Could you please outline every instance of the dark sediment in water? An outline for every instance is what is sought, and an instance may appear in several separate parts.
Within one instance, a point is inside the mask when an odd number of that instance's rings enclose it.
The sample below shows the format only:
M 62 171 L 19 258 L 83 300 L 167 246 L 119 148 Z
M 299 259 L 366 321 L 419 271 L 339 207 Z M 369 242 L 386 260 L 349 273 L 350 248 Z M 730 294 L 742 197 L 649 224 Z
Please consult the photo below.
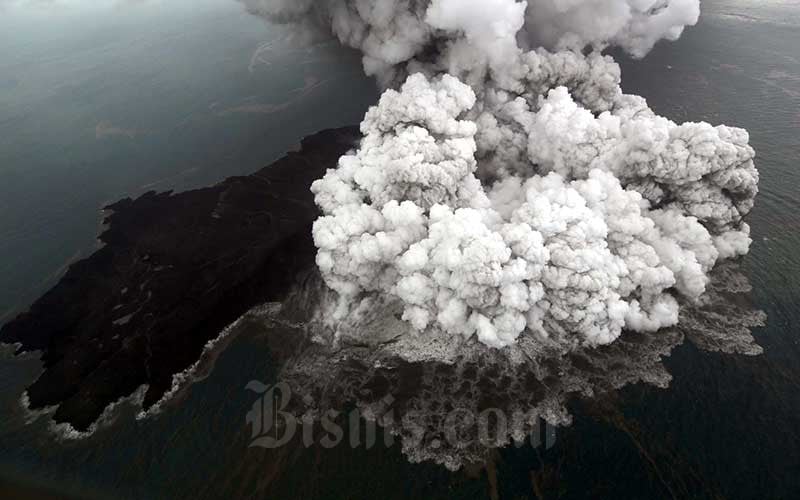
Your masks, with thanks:
M 500 350 L 440 332 L 435 336 L 410 332 L 391 301 L 374 300 L 366 312 L 351 315 L 331 329 L 324 317 L 314 317 L 332 297 L 313 268 L 290 291 L 279 308 L 251 314 L 252 325 L 263 330 L 263 339 L 275 355 L 271 361 L 280 369 L 278 379 L 290 396 L 281 411 L 292 413 L 299 422 L 358 408 L 362 416 L 381 425 L 398 440 L 406 457 L 413 462 L 431 461 L 455 470 L 464 466 L 488 464 L 497 449 L 531 440 L 541 446 L 542 420 L 555 427 L 573 423 L 572 403 L 583 400 L 589 408 L 617 410 L 613 401 L 618 390 L 636 383 L 663 388 L 668 387 L 673 377 L 663 362 L 686 339 L 703 350 L 753 355 L 762 353 L 750 330 L 765 323 L 765 315 L 749 301 L 750 284 L 739 269 L 739 262 L 727 261 L 714 268 L 707 292 L 699 302 L 683 304 L 680 325 L 655 332 L 626 332 L 613 344 L 595 347 L 575 344 L 569 334 L 562 336 L 553 328 L 548 339 L 523 334 L 514 345 Z M 259 422 L 258 415 L 272 415 L 255 406 L 252 421 Z M 253 424 L 254 438 L 268 425 Z M 263 395 L 269 387 L 248 387 Z M 604 410 L 603 418 L 619 417 Z M 478 422 L 482 418 L 484 435 Z
M 212 187 L 175 194 L 150 192 L 135 200 L 125 199 L 107 207 L 114 212 L 105 220 L 108 228 L 100 237 L 105 246 L 86 259 L 71 266 L 62 280 L 27 311 L 0 329 L 0 342 L 20 344 L 18 352 L 41 350 L 45 371 L 27 390 L 31 409 L 58 406 L 53 419 L 86 431 L 109 404 L 133 393 L 139 386 L 148 385 L 143 404 L 146 410 L 170 389 L 173 376 L 195 363 L 207 342 L 217 336 L 223 328 L 257 304 L 282 298 L 298 271 L 313 265 L 315 249 L 311 240 L 311 224 L 318 214 L 309 186 L 339 159 L 359 138 L 357 127 L 323 131 L 304 140 L 300 151 L 291 153 L 251 176 L 230 178 Z

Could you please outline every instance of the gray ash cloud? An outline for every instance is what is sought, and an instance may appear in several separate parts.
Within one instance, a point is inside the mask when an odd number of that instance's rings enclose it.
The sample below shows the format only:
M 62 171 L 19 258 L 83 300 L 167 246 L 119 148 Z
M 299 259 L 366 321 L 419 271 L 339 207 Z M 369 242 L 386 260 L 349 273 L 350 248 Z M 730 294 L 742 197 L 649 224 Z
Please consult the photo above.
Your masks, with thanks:
M 675 123 L 654 113 L 643 98 L 621 92 L 619 66 L 601 50 L 613 44 L 640 58 L 660 39 L 673 40 L 698 20 L 699 1 L 668 1 L 452 0 L 316 1 L 243 0 L 250 11 L 271 21 L 290 25 L 303 37 L 331 36 L 363 53 L 364 69 L 386 89 L 378 104 L 368 112 L 361 126 L 362 144 L 312 187 L 323 214 L 314 226 L 317 262 L 328 287 L 338 292 L 338 303 L 327 312 L 330 323 L 342 321 L 381 295 L 400 304 L 402 317 L 422 336 L 457 335 L 497 348 L 512 345 L 525 335 L 543 340 L 556 335 L 594 346 L 613 343 L 624 330 L 651 332 L 678 324 L 681 303 L 696 303 L 707 290 L 710 271 L 720 262 L 749 252 L 749 228 L 743 219 L 753 206 L 759 180 L 746 130 L 703 123 Z

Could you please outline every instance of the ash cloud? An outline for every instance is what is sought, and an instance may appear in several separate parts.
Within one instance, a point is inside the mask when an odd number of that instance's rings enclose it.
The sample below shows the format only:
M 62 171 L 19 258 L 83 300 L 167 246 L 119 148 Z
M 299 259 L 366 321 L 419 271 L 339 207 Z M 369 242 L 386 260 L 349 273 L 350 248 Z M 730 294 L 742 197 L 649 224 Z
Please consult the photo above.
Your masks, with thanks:
M 702 123 L 677 124 L 654 113 L 643 98 L 621 92 L 619 66 L 601 51 L 612 44 L 642 58 L 658 40 L 676 40 L 684 28 L 698 22 L 698 0 L 533 0 L 527 3 L 510 0 L 330 0 L 326 1 L 242 0 L 249 10 L 273 22 L 292 24 L 305 38 L 328 34 L 364 53 L 364 69 L 387 90 L 360 125 L 364 138 L 358 150 L 347 155 L 312 188 L 323 214 L 314 227 L 318 266 L 327 285 L 339 295 L 328 320 L 343 322 L 378 297 L 395 303 L 412 329 L 426 336 L 474 337 L 491 348 L 513 345 L 522 336 L 565 339 L 586 346 L 611 344 L 626 330 L 650 332 L 678 324 L 682 304 L 694 304 L 706 293 L 711 270 L 722 260 L 748 253 L 749 228 L 743 219 L 753 206 L 758 179 L 746 130 Z

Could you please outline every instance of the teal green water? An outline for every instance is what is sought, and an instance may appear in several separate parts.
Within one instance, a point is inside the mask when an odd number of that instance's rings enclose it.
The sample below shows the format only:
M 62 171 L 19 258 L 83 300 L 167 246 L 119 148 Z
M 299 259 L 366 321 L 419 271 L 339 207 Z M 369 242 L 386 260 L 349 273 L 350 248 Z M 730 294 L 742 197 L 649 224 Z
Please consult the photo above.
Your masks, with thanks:
M 62 29 L 49 29 L 46 44 L 20 23 L 16 51 L 0 42 L 0 204 L 0 304 L 7 308 L 34 297 L 70 256 L 89 247 L 95 234 L 100 204 L 157 182 L 157 189 L 205 184 L 229 174 L 251 172 L 312 130 L 356 121 L 375 94 L 353 57 L 323 46 L 318 62 L 304 64 L 305 51 L 264 55 L 284 62 L 247 69 L 255 47 L 278 36 L 224 0 L 197 2 L 154 3 L 94 10 L 92 16 L 115 18 L 119 24 L 86 23 L 78 28 L 66 12 Z M 753 302 L 768 313 L 768 324 L 754 333 L 766 352 L 758 357 L 706 353 L 686 343 L 665 362 L 675 378 L 668 390 L 636 385 L 622 390 L 614 402 L 615 420 L 598 418 L 591 409 L 576 403 L 574 426 L 559 430 L 556 447 L 546 452 L 527 449 L 502 451 L 496 463 L 500 498 L 535 498 L 531 472 L 546 471 L 559 498 L 797 498 L 800 493 L 800 173 L 800 12 L 797 2 L 705 0 L 703 21 L 674 44 L 660 44 L 645 61 L 622 61 L 625 90 L 645 95 L 657 111 L 676 120 L 703 120 L 748 128 L 762 174 L 761 193 L 750 219 L 755 242 L 744 266 L 754 287 Z M 156 418 L 135 422 L 130 411 L 122 411 L 116 423 L 82 442 L 56 442 L 42 419 L 27 426 L 17 403 L 21 389 L 39 374 L 36 360 L 9 360 L 0 366 L 0 476 L 83 496 L 101 498 L 216 498 L 234 495 L 260 499 L 268 488 L 275 498 L 485 498 L 490 490 L 487 475 L 451 474 L 436 466 L 407 464 L 399 449 L 309 451 L 276 457 L 248 447 L 249 431 L 244 419 L 255 398 L 243 388 L 252 379 L 270 381 L 275 375 L 262 341 L 243 335 L 219 356 L 214 371 Z M 9 21 L 0 12 L 0 37 L 8 37 Z M 308 87 L 301 100 L 292 100 L 298 87 Z M 326 78 L 336 79 L 317 88 L 313 84 Z

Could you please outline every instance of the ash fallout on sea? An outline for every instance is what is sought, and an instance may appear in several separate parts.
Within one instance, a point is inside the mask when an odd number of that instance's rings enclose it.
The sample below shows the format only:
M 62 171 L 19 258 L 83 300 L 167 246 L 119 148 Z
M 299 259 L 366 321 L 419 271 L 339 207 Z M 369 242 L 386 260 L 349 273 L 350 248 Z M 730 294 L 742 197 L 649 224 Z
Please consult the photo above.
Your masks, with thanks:
M 515 344 L 519 338 L 560 339 L 579 347 L 612 344 L 624 331 L 652 332 L 678 324 L 680 309 L 701 299 L 709 284 L 709 274 L 718 263 L 747 253 L 751 242 L 744 218 L 752 208 L 759 180 L 746 130 L 707 123 L 675 123 L 654 113 L 642 97 L 622 93 L 620 67 L 602 51 L 612 45 L 643 58 L 658 40 L 675 40 L 699 19 L 699 0 L 262 0 L 242 0 L 250 11 L 271 21 L 293 26 L 296 36 L 311 40 L 333 34 L 342 44 L 362 51 L 364 70 L 386 90 L 361 123 L 362 142 L 311 188 L 323 215 L 314 224 L 317 264 L 326 285 L 337 294 L 325 317 L 330 324 L 343 321 L 378 299 L 399 304 L 401 317 L 418 335 L 475 338 L 487 346 L 500 348 Z

